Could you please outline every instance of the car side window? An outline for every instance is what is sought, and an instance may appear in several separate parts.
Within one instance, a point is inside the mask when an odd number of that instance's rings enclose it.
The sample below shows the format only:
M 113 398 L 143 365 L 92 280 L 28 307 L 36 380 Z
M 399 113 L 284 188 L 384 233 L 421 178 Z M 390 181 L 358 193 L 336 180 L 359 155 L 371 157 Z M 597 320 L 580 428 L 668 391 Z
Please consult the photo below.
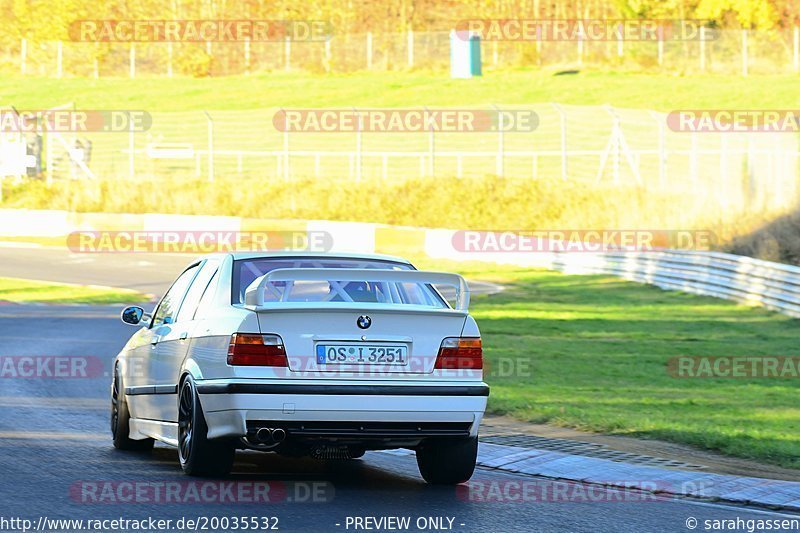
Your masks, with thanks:
M 216 273 L 218 266 L 218 262 L 214 260 L 208 260 L 203 266 L 189 289 L 177 315 L 176 322 L 183 322 L 192 320 L 199 303 L 211 279 Z
M 204 318 L 207 315 L 211 308 L 213 303 L 213 299 L 215 295 L 218 282 L 218 275 L 219 271 L 217 270 L 212 277 L 197 307 L 194 317 L 196 319 Z
M 167 323 L 171 323 L 175 321 L 175 315 L 179 308 L 182 302 L 191 282 L 198 270 L 197 264 L 183 272 L 176 280 L 162 299 L 155 314 L 151 327 L 157 327 Z

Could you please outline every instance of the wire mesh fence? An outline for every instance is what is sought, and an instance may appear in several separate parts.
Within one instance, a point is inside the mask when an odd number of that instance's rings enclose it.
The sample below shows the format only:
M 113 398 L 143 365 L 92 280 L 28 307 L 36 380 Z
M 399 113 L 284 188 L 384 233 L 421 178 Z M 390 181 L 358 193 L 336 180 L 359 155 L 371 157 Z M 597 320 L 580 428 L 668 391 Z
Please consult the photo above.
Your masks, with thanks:
M 49 181 L 66 179 L 149 180 L 201 179 L 206 180 L 251 178 L 292 182 L 300 180 L 341 180 L 347 183 L 369 180 L 435 179 L 439 177 L 479 178 L 491 175 L 533 180 L 545 179 L 629 187 L 706 197 L 719 206 L 740 209 L 785 209 L 798 200 L 798 134 L 755 132 L 746 133 L 673 131 L 664 114 L 651 111 L 594 106 L 541 104 L 532 106 L 489 106 L 469 111 L 473 113 L 533 112 L 538 120 L 535 128 L 491 128 L 469 131 L 416 130 L 412 131 L 285 131 L 275 118 L 286 110 L 264 109 L 233 111 L 152 112 L 152 125 L 145 131 L 60 133 L 44 131 L 42 135 L 5 135 L 0 141 L 4 153 L 27 143 L 26 164 L 3 168 L 6 176 L 21 175 Z M 31 147 L 39 143 L 38 156 Z
M 0 68 L 7 72 L 53 77 L 220 76 L 286 70 L 302 70 L 314 72 L 348 72 L 365 70 L 446 69 L 449 62 L 450 33 L 444 32 L 371 33 L 337 35 L 326 41 L 168 43 L 161 42 L 117 43 L 50 41 L 46 42 L 12 41 L 0 50 Z M 714 30 L 714 39 L 698 40 L 516 41 L 492 41 L 481 43 L 482 63 L 488 68 L 525 66 L 556 67 L 609 66 L 637 69 L 650 69 L 681 73 L 775 74 L 800 72 L 800 27 L 768 31 L 742 30 Z

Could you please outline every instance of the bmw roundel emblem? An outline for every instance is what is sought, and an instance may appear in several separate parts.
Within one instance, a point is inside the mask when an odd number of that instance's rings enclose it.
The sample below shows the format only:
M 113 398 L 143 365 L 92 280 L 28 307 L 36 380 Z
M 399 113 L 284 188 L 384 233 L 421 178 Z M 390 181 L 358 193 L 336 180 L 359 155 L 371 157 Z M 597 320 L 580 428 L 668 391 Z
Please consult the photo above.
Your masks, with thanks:
M 358 317 L 356 322 L 357 326 L 361 329 L 368 329 L 371 325 L 372 321 L 370 317 L 366 315 L 362 315 Z

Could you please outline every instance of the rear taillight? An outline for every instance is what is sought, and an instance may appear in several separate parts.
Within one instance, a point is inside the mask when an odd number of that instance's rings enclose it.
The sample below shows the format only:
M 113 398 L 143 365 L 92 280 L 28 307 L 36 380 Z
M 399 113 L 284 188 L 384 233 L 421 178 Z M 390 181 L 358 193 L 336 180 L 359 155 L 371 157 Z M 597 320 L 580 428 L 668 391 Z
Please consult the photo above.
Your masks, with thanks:
M 256 366 L 289 367 L 284 346 L 281 337 L 276 335 L 264 335 L 256 334 L 236 333 L 232 335 L 228 350 L 227 361 L 228 365 L 237 366 Z
M 482 344 L 480 338 L 472 338 L 464 337 L 462 338 L 447 338 L 443 340 L 435 364 L 435 369 L 483 369 L 482 354 Z

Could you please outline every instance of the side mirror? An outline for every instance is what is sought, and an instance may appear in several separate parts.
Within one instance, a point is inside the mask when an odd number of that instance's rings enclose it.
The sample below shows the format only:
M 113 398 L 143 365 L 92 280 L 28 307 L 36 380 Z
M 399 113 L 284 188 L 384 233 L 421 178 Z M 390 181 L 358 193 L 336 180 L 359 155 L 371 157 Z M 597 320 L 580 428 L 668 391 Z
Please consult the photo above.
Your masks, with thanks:
M 136 306 L 128 306 L 121 313 L 121 320 L 125 323 L 131 325 L 141 325 L 142 321 L 150 319 L 150 315 L 146 313 L 143 308 Z

